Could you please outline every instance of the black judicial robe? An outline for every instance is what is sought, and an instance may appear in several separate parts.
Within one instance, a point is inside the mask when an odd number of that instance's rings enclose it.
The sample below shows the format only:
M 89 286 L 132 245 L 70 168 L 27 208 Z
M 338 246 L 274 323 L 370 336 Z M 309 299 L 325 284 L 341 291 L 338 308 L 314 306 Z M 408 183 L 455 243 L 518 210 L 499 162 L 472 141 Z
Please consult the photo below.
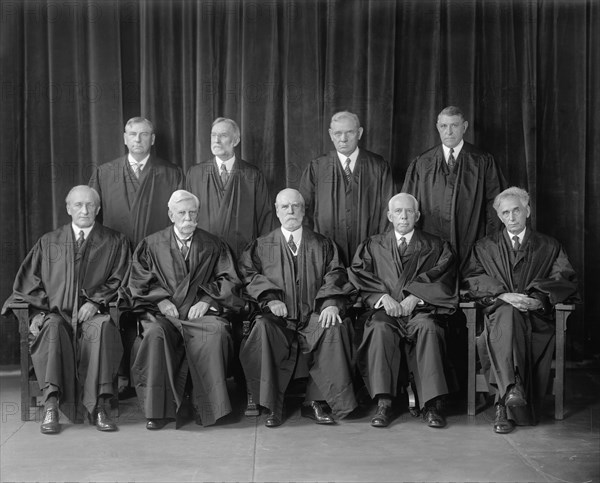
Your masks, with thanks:
M 434 398 L 449 393 L 444 362 L 446 352 L 443 326 L 438 323 L 436 315 L 453 313 L 458 302 L 456 278 L 456 260 L 450 245 L 438 237 L 416 230 L 413 235 L 404 255 L 400 257 L 394 230 L 373 236 L 360 245 L 348 270 L 350 280 L 359 290 L 364 301 L 371 311 L 367 313 L 362 341 L 357 352 L 357 365 L 371 396 L 379 394 L 397 394 L 397 383 L 400 375 L 402 347 L 407 356 L 408 367 L 413 376 L 421 407 Z M 404 330 L 400 330 L 399 320 L 386 314 L 383 308 L 375 309 L 376 302 L 386 293 L 399 302 L 411 294 L 423 299 L 425 305 L 417 305 L 411 316 L 399 318 L 404 322 Z
M 240 270 L 244 278 L 247 292 L 260 306 L 264 313 L 257 318 L 250 334 L 240 352 L 240 360 L 246 376 L 248 389 L 260 404 L 282 417 L 284 393 L 292 375 L 297 360 L 298 348 L 308 355 L 309 377 L 306 397 L 315 400 L 325 399 L 336 416 L 343 418 L 356 408 L 351 372 L 352 360 L 351 326 L 349 318 L 327 329 L 322 328 L 318 320 L 321 310 L 329 306 L 338 306 L 341 318 L 355 292 L 354 288 L 348 281 L 346 271 L 339 261 L 335 244 L 327 238 L 304 227 L 296 259 L 292 256 L 280 228 L 256 240 L 244 251 L 240 259 Z M 266 305 L 272 300 L 280 300 L 286 304 L 288 315 L 285 319 L 271 314 Z
M 506 371 L 512 371 L 494 357 L 501 340 L 497 327 L 504 327 L 503 333 L 516 320 L 524 323 L 523 333 L 516 332 L 514 337 L 505 343 L 515 346 L 515 352 L 522 343 L 524 354 L 515 354 L 514 358 L 523 381 L 528 402 L 534 401 L 528 407 L 529 414 L 517 413 L 513 415 L 516 420 L 525 424 L 539 420 L 539 405 L 546 389 L 553 352 L 554 324 L 552 306 L 570 299 L 578 300 L 576 275 L 564 251 L 558 241 L 528 228 L 520 250 L 514 252 L 505 229 L 479 240 L 474 247 L 470 259 L 464 269 L 461 293 L 467 298 L 481 301 L 485 306 L 485 328 L 479 340 L 478 350 L 490 383 L 499 386 L 500 392 L 504 394 Z M 524 294 L 542 301 L 543 309 L 522 313 L 505 302 L 494 298 L 506 292 Z
M 358 245 L 368 237 L 384 231 L 388 225 L 387 212 L 387 204 L 394 191 L 393 181 L 390 166 L 381 156 L 360 148 L 351 183 L 347 183 L 344 171 L 335 149 L 310 162 L 303 174 L 298 188 L 305 200 L 306 210 L 305 224 L 315 231 L 332 239 L 339 247 L 341 260 L 345 265 L 349 265 Z
M 173 192 L 183 187 L 183 174 L 180 168 L 151 154 L 138 180 L 131 169 L 126 155 L 98 166 L 93 172 L 88 185 L 95 189 L 100 195 L 102 204 L 98 219 L 103 225 L 125 234 L 130 241 L 132 249 L 146 236 L 169 226 L 171 222 L 168 216 L 168 200 Z
M 204 425 L 210 425 L 231 411 L 226 382 L 227 365 L 233 350 L 228 321 L 219 316 L 223 307 L 238 312 L 245 304 L 237 294 L 241 285 L 229 247 L 224 241 L 199 228 L 194 231 L 186 264 L 177 244 L 172 226 L 147 237 L 139 244 L 134 254 L 127 285 L 121 292 L 122 300 L 135 312 L 140 313 L 144 334 L 134 347 L 132 373 L 139 399 L 147 418 L 174 418 L 182 403 L 188 371 L 192 381 L 192 402 Z M 209 310 L 203 317 L 187 321 L 189 309 L 201 300 L 220 310 L 216 312 Z M 179 318 L 162 316 L 157 304 L 167 298 L 177 307 Z
M 246 293 L 264 309 L 270 300 L 281 300 L 287 305 L 289 323 L 302 327 L 307 323 L 312 313 L 318 313 L 327 306 L 336 304 L 342 313 L 350 302 L 349 298 L 355 293 L 354 287 L 349 283 L 346 271 L 339 261 L 337 249 L 330 239 L 303 227 L 302 241 L 297 257 L 297 277 L 295 273 L 293 257 L 279 228 L 253 242 L 244 252 L 240 258 L 239 266 L 244 279 Z
M 41 237 L 24 260 L 16 276 L 12 294 L 2 308 L 2 314 L 7 314 L 9 303 L 24 302 L 30 304 L 30 314 L 45 312 L 49 318 L 59 317 L 72 327 L 77 323 L 73 316 L 83 304 L 89 301 L 98 305 L 100 312 L 85 323 L 84 334 L 74 332 L 61 326 L 58 332 L 53 332 L 48 337 L 43 330 L 32 342 L 31 353 L 41 389 L 50 383 L 60 389 L 60 407 L 73 407 L 80 398 L 89 411 L 93 411 L 100 388 L 111 388 L 101 392 L 112 392 L 112 378 L 116 373 L 122 353 L 122 348 L 115 320 L 109 327 L 108 304 L 116 298 L 129 264 L 129 244 L 124 235 L 95 223 L 78 254 L 75 249 L 76 244 L 71 223 Z M 51 345 L 59 348 L 60 354 L 51 354 L 49 363 L 47 353 L 55 350 Z M 83 374 L 75 366 L 83 362 L 86 367 Z M 79 388 L 76 379 L 76 371 L 78 375 Z M 98 342 L 106 346 L 99 348 Z
M 223 237 L 237 257 L 252 240 L 271 231 L 273 218 L 273 212 L 266 183 L 262 172 L 255 166 L 236 157 L 231 173 L 226 186 L 222 185 L 220 174 L 215 164 L 214 158 L 191 167 L 186 176 L 186 189 L 199 198 L 198 227 L 218 236 Z
M 407 171 L 402 190 L 415 196 L 419 202 L 421 215 L 418 224 L 424 231 L 438 236 L 451 243 L 458 256 L 460 266 L 468 257 L 473 244 L 479 239 L 496 231 L 502 225 L 493 207 L 494 198 L 506 187 L 506 182 L 492 155 L 483 151 L 469 143 L 465 142 L 458 156 L 453 174 L 449 172 L 441 144 L 425 152 L 412 161 Z

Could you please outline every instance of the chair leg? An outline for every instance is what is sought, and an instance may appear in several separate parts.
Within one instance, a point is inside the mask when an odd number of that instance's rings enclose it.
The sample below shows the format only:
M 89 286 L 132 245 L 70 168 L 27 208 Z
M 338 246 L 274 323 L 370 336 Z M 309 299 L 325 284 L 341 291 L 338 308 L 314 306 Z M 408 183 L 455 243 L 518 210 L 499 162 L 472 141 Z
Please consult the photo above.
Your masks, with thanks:
M 260 410 L 258 406 L 253 400 L 253 398 L 250 392 L 247 392 L 247 406 L 244 414 L 245 414 L 246 417 L 258 417 L 260 414 Z
M 468 364 L 467 387 L 467 412 L 468 416 L 475 416 L 476 412 L 476 309 L 474 308 L 463 308 L 466 318 L 468 345 Z
M 566 321 L 567 317 L 570 312 L 556 309 L 556 334 L 555 373 L 554 387 L 555 399 L 555 412 L 554 416 L 556 420 L 564 420 L 564 381 L 565 359 L 565 343 Z

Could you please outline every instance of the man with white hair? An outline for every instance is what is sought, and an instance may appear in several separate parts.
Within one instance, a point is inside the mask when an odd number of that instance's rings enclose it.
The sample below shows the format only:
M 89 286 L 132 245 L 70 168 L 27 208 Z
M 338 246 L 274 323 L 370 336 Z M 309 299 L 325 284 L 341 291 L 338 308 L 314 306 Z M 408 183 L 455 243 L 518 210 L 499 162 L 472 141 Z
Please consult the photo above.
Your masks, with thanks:
M 139 399 L 147 420 L 147 430 L 159 430 L 175 418 L 184 398 L 188 371 L 192 385 L 191 401 L 196 412 L 196 418 L 206 427 L 231 411 L 226 382 L 228 364 L 233 354 L 230 323 L 224 316 L 226 309 L 239 310 L 244 302 L 237 296 L 240 283 L 230 250 L 225 242 L 197 227 L 198 198 L 183 189 L 173 193 L 168 203 L 168 213 L 172 226 L 146 237 L 136 248 L 124 296 L 134 313 L 138 314 L 143 331 L 132 355 L 132 376 Z
M 240 130 L 236 122 L 231 119 L 220 117 L 214 120 L 211 130 L 211 149 L 214 157 L 193 166 L 188 171 L 186 177 L 186 189 L 196 195 L 200 201 L 198 221 L 199 227 L 215 235 L 223 237 L 237 258 L 252 240 L 271 231 L 272 227 L 273 212 L 265 179 L 258 167 L 243 160 L 235 154 L 235 148 L 240 142 Z
M 266 427 L 276 427 L 282 424 L 284 394 L 294 372 L 300 351 L 306 356 L 309 375 L 302 415 L 313 419 L 319 424 L 335 424 L 329 410 L 342 419 L 356 408 L 351 375 L 351 322 L 344 314 L 355 291 L 348 281 L 346 272 L 339 260 L 337 250 L 332 241 L 302 225 L 304 214 L 304 201 L 301 194 L 293 189 L 284 189 L 276 197 L 276 213 L 281 223 L 281 227 L 256 240 L 245 250 L 240 259 L 240 268 L 248 295 L 257 303 L 260 309 L 253 321 L 252 329 L 240 353 L 240 358 L 246 377 L 248 389 L 254 400 L 269 411 L 265 423 Z
M 66 207 L 72 222 L 42 236 L 24 260 L 14 282 L 13 293 L 1 311 L 4 315 L 12 302 L 27 302 L 30 308 L 30 352 L 38 383 L 43 395 L 45 409 L 41 429 L 43 434 L 54 434 L 60 431 L 58 408 L 69 415 L 75 415 L 77 406 L 82 402 L 88 412 L 90 420 L 101 431 L 115 431 L 118 427 L 109 417 L 109 401 L 113 395 L 113 389 L 121 356 L 123 351 L 116 322 L 110 319 L 108 306 L 116 297 L 127 270 L 130 256 L 129 245 L 124 235 L 95 222 L 100 206 L 100 197 L 94 189 L 81 185 L 71 189 L 66 198 Z
M 568 299 L 577 299 L 577 278 L 565 252 L 557 240 L 533 230 L 526 224 L 531 212 L 528 192 L 512 186 L 497 195 L 493 205 L 505 228 L 477 242 L 463 273 L 463 284 L 461 292 L 485 306 L 484 329 L 478 340 L 478 352 L 489 384 L 496 389 L 496 414 L 493 429 L 495 433 L 506 434 L 514 429 L 513 420 L 518 424 L 536 424 L 540 418 L 541 401 L 546 391 L 553 353 L 555 335 L 553 306 Z
M 446 354 L 445 333 L 445 316 L 454 312 L 458 303 L 456 279 L 456 260 L 449 244 L 438 237 L 414 228 L 420 216 L 417 200 L 411 194 L 401 193 L 389 199 L 387 216 L 394 229 L 371 237 L 359 246 L 348 272 L 351 281 L 358 289 L 368 309 L 363 336 L 357 355 L 358 366 L 370 395 L 377 400 L 377 410 L 371 421 L 373 427 L 387 427 L 393 416 L 392 401 L 397 394 L 402 358 L 406 358 L 409 370 L 413 377 L 423 417 L 429 427 L 440 428 L 447 424 L 441 411 L 440 398 L 450 391 L 444 374 Z
M 348 111 L 341 111 L 333 115 L 330 123 L 329 134 L 335 149 L 311 161 L 305 170 L 300 181 L 299 190 L 303 196 L 306 204 L 306 223 L 311 229 L 333 240 L 338 246 L 342 263 L 346 266 L 350 263 L 358 245 L 369 236 L 382 232 L 387 225 L 385 205 L 394 192 L 392 174 L 389 164 L 379 155 L 358 147 L 358 143 L 363 133 L 358 116 Z

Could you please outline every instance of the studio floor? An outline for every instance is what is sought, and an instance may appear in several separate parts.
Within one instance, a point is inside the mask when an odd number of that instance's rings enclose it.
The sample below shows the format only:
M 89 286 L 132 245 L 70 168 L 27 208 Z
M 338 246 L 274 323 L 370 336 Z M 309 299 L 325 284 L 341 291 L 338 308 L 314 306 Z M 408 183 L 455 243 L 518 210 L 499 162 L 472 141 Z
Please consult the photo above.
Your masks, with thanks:
M 234 395 L 235 411 L 216 426 L 204 428 L 191 421 L 177 430 L 172 423 L 159 431 L 147 431 L 135 398 L 121 401 L 118 433 L 101 433 L 87 424 L 72 424 L 61 415 L 62 431 L 59 435 L 42 435 L 39 430 L 40 421 L 21 422 L 19 408 L 19 371 L 14 368 L 4 368 L 0 373 L 0 401 L 2 409 L 0 436 L 0 482 L 44 481 L 93 482 L 119 481 L 128 482 L 246 481 L 269 482 L 600 482 L 600 369 L 580 365 L 567 368 L 566 418 L 562 421 L 553 420 L 553 397 L 548 395 L 544 403 L 544 417 L 537 427 L 518 427 L 509 435 L 499 435 L 492 432 L 493 408 L 484 409 L 472 418 L 466 417 L 465 402 L 456 397 L 448 403 L 448 427 L 433 430 L 404 410 L 387 429 L 370 427 L 371 407 L 363 407 L 335 426 L 319 426 L 300 416 L 299 400 L 289 399 L 287 420 L 280 428 L 269 429 L 264 426 L 264 415 L 253 420 L 243 416 L 243 398 Z M 232 395 L 237 394 L 232 383 Z

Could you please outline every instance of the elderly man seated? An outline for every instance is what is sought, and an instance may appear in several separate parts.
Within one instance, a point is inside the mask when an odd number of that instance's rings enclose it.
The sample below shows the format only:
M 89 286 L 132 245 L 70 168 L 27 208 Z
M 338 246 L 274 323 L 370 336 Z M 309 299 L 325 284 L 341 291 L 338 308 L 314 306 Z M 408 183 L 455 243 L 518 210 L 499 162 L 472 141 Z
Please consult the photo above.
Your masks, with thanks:
M 108 415 L 108 401 L 113 395 L 113 388 L 123 350 L 118 330 L 108 314 L 108 305 L 116 296 L 129 264 L 129 246 L 125 236 L 94 222 L 100 208 L 100 198 L 95 190 L 86 186 L 75 186 L 66 196 L 66 207 L 72 222 L 42 236 L 23 261 L 14 283 L 12 295 L 7 301 L 1 313 L 6 313 L 12 302 L 27 302 L 30 306 L 31 321 L 30 326 L 31 356 L 37 379 L 44 398 L 44 416 L 40 431 L 45 434 L 59 433 L 60 429 L 58 409 L 72 413 L 81 401 L 89 413 L 89 420 L 101 431 L 113 431 L 118 428 Z

